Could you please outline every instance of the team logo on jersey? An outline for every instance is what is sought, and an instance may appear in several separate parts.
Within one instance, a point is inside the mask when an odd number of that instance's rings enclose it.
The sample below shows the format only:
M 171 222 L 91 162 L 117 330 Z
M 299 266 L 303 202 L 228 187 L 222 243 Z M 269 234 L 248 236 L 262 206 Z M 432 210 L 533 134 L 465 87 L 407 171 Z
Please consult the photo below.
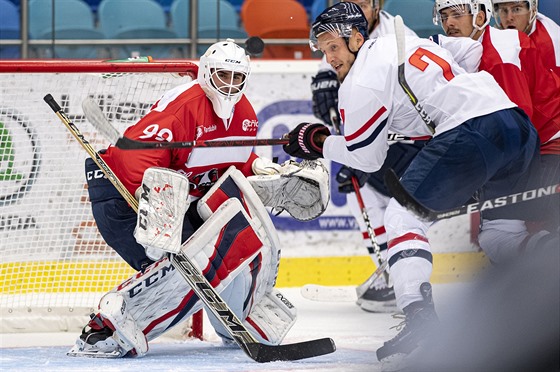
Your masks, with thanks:
M 190 186 L 194 189 L 200 190 L 204 192 L 211 188 L 217 181 L 219 177 L 218 169 L 214 168 L 213 169 L 196 175 L 189 179 L 190 181 Z
M 253 120 L 245 119 L 242 123 L 242 129 L 245 131 L 257 131 L 258 127 L 258 122 L 257 120 Z

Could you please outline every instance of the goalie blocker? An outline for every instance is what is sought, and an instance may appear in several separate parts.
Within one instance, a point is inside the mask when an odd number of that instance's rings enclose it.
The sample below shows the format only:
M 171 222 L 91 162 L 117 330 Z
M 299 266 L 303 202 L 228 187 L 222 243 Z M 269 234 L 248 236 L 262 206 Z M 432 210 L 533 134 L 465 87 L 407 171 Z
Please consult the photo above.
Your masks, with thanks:
M 233 167 L 225 173 L 205 196 L 196 203 L 197 209 L 204 222 L 188 240 L 179 247 L 200 269 L 211 284 L 258 341 L 270 345 L 279 344 L 296 320 L 296 311 L 292 304 L 279 292 L 273 288 L 276 278 L 279 259 L 279 242 L 268 213 L 243 175 Z M 171 264 L 167 257 L 163 257 L 127 280 L 103 297 L 98 314 L 94 316 L 72 349 L 68 354 L 73 356 L 116 357 L 127 355 L 143 356 L 148 350 L 148 342 L 171 329 L 200 309 L 202 305 L 189 286 Z M 166 213 L 154 213 L 154 206 L 167 202 L 175 203 L 183 200 L 185 183 L 179 180 L 182 176 L 168 170 L 152 169 L 144 179 L 142 189 L 148 195 L 156 195 L 162 198 L 144 198 L 155 204 L 147 205 L 138 225 L 150 227 L 146 231 L 154 231 L 154 227 Z M 165 244 L 166 239 L 155 239 L 148 234 L 139 234 L 137 229 L 137 237 L 148 237 L 138 243 L 157 249 L 168 247 L 177 248 Z M 220 322 L 209 313 L 211 322 L 217 333 L 225 339 L 230 338 Z M 160 211 L 170 211 L 165 206 Z M 176 231 L 176 225 L 172 229 L 163 231 Z

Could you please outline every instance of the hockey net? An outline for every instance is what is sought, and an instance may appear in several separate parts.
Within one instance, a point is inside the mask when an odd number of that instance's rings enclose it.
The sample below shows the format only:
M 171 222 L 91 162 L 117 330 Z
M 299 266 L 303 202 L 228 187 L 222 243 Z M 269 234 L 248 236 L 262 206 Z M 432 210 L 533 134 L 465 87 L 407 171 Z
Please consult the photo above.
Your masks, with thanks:
M 91 213 L 84 173 L 85 152 L 43 100 L 46 94 L 51 93 L 94 148 L 100 150 L 108 145 L 107 140 L 90 125 L 83 114 L 80 103 L 89 96 L 97 101 L 108 118 L 121 131 L 138 120 L 166 90 L 191 81 L 196 74 L 197 66 L 188 62 L 167 61 L 157 62 L 139 59 L 132 63 L 80 61 L 0 61 L 0 255 L 0 332 L 28 332 L 79 331 L 86 324 L 90 313 L 95 312 L 101 295 L 110 290 L 135 272 L 104 242 L 97 229 Z M 198 313 L 185 330 L 196 337 L 202 337 L 202 314 Z

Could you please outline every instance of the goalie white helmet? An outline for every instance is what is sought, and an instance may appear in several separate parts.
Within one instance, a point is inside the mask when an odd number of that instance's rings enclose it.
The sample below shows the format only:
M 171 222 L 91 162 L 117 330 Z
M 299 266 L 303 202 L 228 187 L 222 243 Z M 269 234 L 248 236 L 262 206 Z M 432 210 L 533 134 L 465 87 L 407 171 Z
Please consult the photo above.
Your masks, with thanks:
M 472 20 L 473 30 L 470 36 L 471 37 L 478 31 L 482 30 L 490 23 L 492 15 L 492 7 L 491 0 L 435 0 L 433 11 L 433 22 L 435 25 L 439 25 L 443 27 L 443 22 L 446 19 L 442 19 L 441 11 L 445 9 L 450 8 L 455 11 L 457 16 L 468 15 L 473 15 Z M 485 23 L 479 26 L 476 23 L 476 15 L 481 11 L 485 12 Z
M 208 48 L 208 49 L 200 59 L 198 74 L 197 78 L 200 85 L 212 103 L 214 110 L 219 117 L 226 120 L 230 119 L 233 114 L 235 104 L 239 102 L 246 87 L 246 83 L 250 73 L 250 57 L 246 54 L 244 49 L 238 45 L 231 38 L 225 41 L 217 42 Z
M 515 15 L 529 15 L 528 23 L 524 30 L 521 30 L 528 34 L 536 18 L 538 10 L 538 0 L 491 0 L 493 7 L 493 15 L 496 21 L 496 28 L 503 28 L 501 18 L 507 16 L 507 11 L 511 11 Z M 503 6 L 500 6 L 500 4 L 509 3 L 515 7 L 507 9 Z

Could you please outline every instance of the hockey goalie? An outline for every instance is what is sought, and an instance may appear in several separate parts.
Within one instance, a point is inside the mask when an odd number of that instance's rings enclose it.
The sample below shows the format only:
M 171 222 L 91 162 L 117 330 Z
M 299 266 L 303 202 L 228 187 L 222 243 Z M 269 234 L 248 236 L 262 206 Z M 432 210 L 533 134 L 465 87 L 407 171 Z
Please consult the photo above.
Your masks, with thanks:
M 93 214 L 100 232 L 106 242 L 137 272 L 101 298 L 97 313 L 93 314 L 68 355 L 112 358 L 146 355 L 150 341 L 179 325 L 204 306 L 172 263 L 173 255 L 181 252 L 193 262 L 224 301 L 258 341 L 268 345 L 279 345 L 296 320 L 296 308 L 274 287 L 280 258 L 280 243 L 266 207 L 287 212 L 299 221 L 317 218 L 326 208 L 329 198 L 328 173 L 320 161 L 287 162 L 280 165 L 254 154 L 250 147 L 126 151 L 110 146 L 101 156 L 132 195 L 139 201 L 137 214 L 127 203 L 91 159 L 86 160 L 86 173 Z M 243 93 L 249 73 L 249 59 L 242 48 L 229 40 L 212 45 L 200 60 L 198 79 L 166 93 L 138 123 L 127 129 L 125 136 L 138 140 L 163 140 L 184 141 L 255 137 L 258 124 L 255 112 Z M 207 311 L 212 326 L 226 344 L 233 341 L 220 321 Z

